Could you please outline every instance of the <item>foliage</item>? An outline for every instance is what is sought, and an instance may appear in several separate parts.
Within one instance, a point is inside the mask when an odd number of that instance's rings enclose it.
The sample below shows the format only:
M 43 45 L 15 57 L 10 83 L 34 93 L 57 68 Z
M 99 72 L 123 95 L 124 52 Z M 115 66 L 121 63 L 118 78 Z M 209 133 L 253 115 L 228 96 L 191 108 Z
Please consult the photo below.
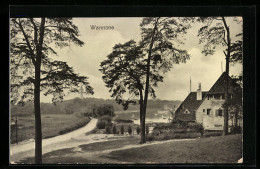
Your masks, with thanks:
M 114 112 L 113 105 L 109 104 L 107 105 L 101 105 L 96 108 L 96 113 L 98 117 L 106 115 L 108 116 L 112 116 L 111 117 L 115 115 Z
M 79 123 L 71 127 L 64 129 L 60 131 L 59 132 L 60 135 L 65 134 L 72 131 L 80 128 L 86 125 L 90 120 L 91 119 L 87 119 L 86 121 Z
M 222 132 L 223 133 L 220 129 L 220 131 L 206 131 L 203 136 L 203 137 L 207 137 L 218 136 L 222 136 Z
M 161 17 L 152 17 L 148 18 L 143 18 L 143 19 L 140 25 L 141 29 L 141 41 L 137 44 L 133 39 L 123 44 L 117 44 L 113 47 L 113 51 L 107 57 L 107 59 L 101 62 L 101 71 L 103 75 L 102 77 L 104 81 L 112 94 L 111 95 L 117 102 L 119 104 L 123 105 L 124 109 L 128 108 L 129 104 L 135 104 L 139 103 L 140 107 L 140 114 L 142 129 L 145 129 L 145 119 L 148 97 L 149 93 L 152 98 L 156 98 L 154 87 L 158 87 L 158 83 L 163 81 L 163 74 L 169 71 L 173 66 L 173 64 L 185 63 L 190 57 L 186 50 L 178 49 L 178 44 L 183 44 L 179 37 L 184 34 L 190 26 L 187 22 L 187 19 L 167 17 L 159 18 Z M 145 143 L 145 130 L 143 130 L 141 136 L 141 142 Z M 129 93 L 130 95 L 127 100 L 123 97 L 125 93 Z M 138 96 L 138 99 L 134 98 Z
M 108 115 L 104 115 L 106 116 L 102 116 L 98 119 L 101 121 L 106 121 L 107 123 L 111 123 L 112 119 L 112 117 Z
M 111 134 L 111 129 L 110 125 L 107 124 L 105 128 L 106 134 Z
M 181 121 L 176 121 L 173 123 L 165 123 L 157 124 L 154 128 L 152 133 L 156 135 L 161 135 L 159 134 L 167 132 L 180 133 L 201 133 L 199 134 L 203 135 L 204 131 L 202 124 L 196 123 L 189 123 Z
M 242 40 L 243 36 L 242 38 L 243 34 L 241 33 L 240 33 L 235 36 L 237 37 L 241 37 L 241 38 L 237 40 L 233 43 L 231 45 L 231 50 L 230 48 L 232 55 L 231 53 L 230 59 L 230 63 L 242 63 L 243 61 L 243 45 Z
M 121 119 L 115 119 L 114 121 L 118 123 L 133 123 L 133 120 Z
M 232 134 L 241 134 L 242 133 L 242 129 L 241 126 L 232 126 L 230 132 Z
M 231 36 L 230 27 L 231 26 L 227 24 L 227 18 L 223 16 L 219 17 L 200 17 L 196 20 L 205 24 L 205 26 L 201 27 L 198 32 L 198 36 L 200 37 L 199 42 L 200 43 L 204 43 L 204 48 L 202 52 L 203 53 L 207 56 L 208 55 L 213 55 L 216 49 L 216 46 L 221 45 L 225 47 L 225 51 L 224 49 L 223 52 L 226 58 L 226 69 L 225 71 L 227 75 L 226 78 L 226 86 L 228 86 L 229 66 L 230 62 L 233 63 L 238 62 L 242 63 L 242 32 L 237 35 L 236 37 L 241 37 L 234 43 L 232 43 L 232 39 L 235 38 Z M 225 94 L 224 115 L 224 123 L 223 134 L 226 135 L 228 134 L 228 125 L 229 113 L 228 109 L 229 99 L 228 87 L 226 87 L 225 90 Z M 239 24 L 240 20 L 236 17 L 232 17 L 233 21 L 237 21 Z
M 78 38 L 79 34 L 78 27 L 72 23 L 72 18 L 11 18 L 10 22 L 10 100 L 12 105 L 16 104 L 23 105 L 27 101 L 34 101 L 35 127 L 35 164 L 42 164 L 42 134 L 40 102 L 40 93 L 43 93 L 45 96 L 52 95 L 52 101 L 54 104 L 63 100 L 65 93 L 72 93 L 79 92 L 79 87 L 80 85 L 85 87 L 85 93 L 89 94 L 93 94 L 93 88 L 90 86 L 86 76 L 81 76 L 75 73 L 73 69 L 66 62 L 54 60 L 50 58 L 50 55 L 57 55 L 57 54 L 53 47 L 63 47 L 68 46 L 72 43 L 82 47 L 85 43 Z
M 132 133 L 132 128 L 129 124 L 128 128 L 128 132 L 130 136 Z
M 120 130 L 121 134 L 124 134 L 124 126 L 122 124 Z
M 190 125 L 189 123 L 189 128 L 192 129 L 197 132 L 201 133 L 202 136 L 204 133 L 204 128 L 202 124 L 200 123 L 191 123 Z
M 140 129 L 139 124 L 136 129 L 137 134 L 139 135 L 141 130 Z
M 113 125 L 113 134 L 117 134 L 117 130 L 116 125 Z
M 55 47 L 61 48 L 73 43 L 80 46 L 84 46 L 84 42 L 78 39 L 79 33 L 77 26 L 72 23 L 72 18 L 43 18 L 39 19 L 33 18 L 11 18 L 10 25 L 10 72 L 11 82 L 10 86 L 11 102 L 14 103 L 24 104 L 24 102 L 33 100 L 33 87 L 35 79 L 34 75 L 35 71 L 35 66 L 41 62 L 41 91 L 45 95 L 53 95 L 52 102 L 63 101 L 64 93 L 65 91 L 74 93 L 75 92 L 79 92 L 79 84 L 85 85 L 85 92 L 93 94 L 93 89 L 87 81 L 87 77 L 76 74 L 70 66 L 66 62 L 53 60 L 48 56 L 57 54 Z M 40 59 L 36 58 L 41 54 Z
M 149 126 L 146 125 L 146 134 L 149 134 Z
M 147 135 L 147 140 L 150 141 L 160 141 L 164 140 L 177 139 L 181 139 L 196 138 L 200 137 L 200 133 L 175 133 L 171 131 L 167 131 L 167 132 L 162 133 L 159 135 L 151 134 Z
M 97 124 L 97 128 L 100 129 L 105 129 L 107 122 L 106 121 L 102 121 L 98 120 Z

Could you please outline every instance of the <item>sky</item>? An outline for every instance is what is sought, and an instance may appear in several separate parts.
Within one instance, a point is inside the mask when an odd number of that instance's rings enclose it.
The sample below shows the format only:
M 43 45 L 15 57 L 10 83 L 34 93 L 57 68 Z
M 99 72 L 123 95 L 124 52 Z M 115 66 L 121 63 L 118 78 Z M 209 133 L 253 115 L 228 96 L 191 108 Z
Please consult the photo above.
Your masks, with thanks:
M 73 18 L 73 23 L 78 26 L 80 34 L 79 38 L 86 43 L 84 46 L 80 47 L 73 45 L 61 49 L 57 49 L 58 56 L 49 56 L 54 59 L 65 61 L 74 68 L 75 72 L 88 77 L 90 84 L 94 89 L 94 95 L 85 95 L 82 97 L 90 97 L 107 99 L 111 99 L 109 91 L 102 79 L 102 75 L 100 71 L 100 64 L 112 50 L 114 45 L 120 43 L 124 43 L 132 39 L 138 42 L 140 39 L 140 23 L 143 18 L 110 18 Z M 203 44 L 198 44 L 199 40 L 197 36 L 198 29 L 203 25 L 201 24 L 192 24 L 191 27 L 183 38 L 186 39 L 184 45 L 180 46 L 181 49 L 186 49 L 191 57 L 186 63 L 182 63 L 178 65 L 174 65 L 172 69 L 164 75 L 164 82 L 160 83 L 155 90 L 156 91 L 157 99 L 168 100 L 184 100 L 190 91 L 190 77 L 192 82 L 191 85 L 192 91 L 197 91 L 199 81 L 203 91 L 208 91 L 222 73 L 221 64 L 222 61 L 223 72 L 225 69 L 225 57 L 223 53 L 224 47 L 217 47 L 214 55 L 204 56 L 201 52 L 203 48 Z M 232 18 L 227 18 L 227 22 L 230 26 L 231 33 L 231 37 L 240 32 L 242 32 L 242 22 L 238 24 L 232 21 Z M 237 75 L 241 74 L 243 69 L 241 64 L 236 64 L 230 66 L 230 75 Z M 103 26 L 113 26 L 114 30 L 92 30 L 90 25 Z M 51 102 L 51 97 L 48 97 L 41 95 L 41 102 Z M 65 100 L 80 96 L 80 94 L 72 94 L 65 96 Z

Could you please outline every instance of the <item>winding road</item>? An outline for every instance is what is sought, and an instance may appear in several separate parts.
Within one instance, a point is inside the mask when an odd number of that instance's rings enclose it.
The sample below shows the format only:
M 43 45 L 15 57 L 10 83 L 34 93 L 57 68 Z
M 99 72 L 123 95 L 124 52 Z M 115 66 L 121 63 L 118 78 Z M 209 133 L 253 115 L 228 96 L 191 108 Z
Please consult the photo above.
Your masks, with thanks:
M 85 126 L 81 128 L 66 134 L 57 136 L 55 137 L 44 139 L 42 141 L 42 153 L 44 154 L 57 149 L 73 147 L 83 142 L 91 142 L 91 140 L 97 142 L 94 138 L 98 136 L 88 135 L 86 137 L 85 133 L 92 131 L 96 126 L 98 120 L 94 118 L 91 118 L 90 122 Z M 11 144 L 10 147 L 10 163 L 14 163 L 28 157 L 34 156 L 35 142 L 34 140 L 28 140 L 30 141 L 25 141 L 21 142 L 17 145 L 15 144 Z

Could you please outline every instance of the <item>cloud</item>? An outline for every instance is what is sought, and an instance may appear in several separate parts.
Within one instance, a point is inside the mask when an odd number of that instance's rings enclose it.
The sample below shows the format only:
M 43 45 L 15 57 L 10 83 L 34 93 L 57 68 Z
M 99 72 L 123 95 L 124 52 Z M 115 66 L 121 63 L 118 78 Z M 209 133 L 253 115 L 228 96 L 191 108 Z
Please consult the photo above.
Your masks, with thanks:
M 136 41 L 140 41 L 140 29 L 139 25 L 142 18 L 74 18 L 73 21 L 78 27 L 80 32 L 80 39 L 86 43 L 83 47 L 79 47 L 72 45 L 69 47 L 57 50 L 59 57 L 50 56 L 56 59 L 65 61 L 74 68 L 75 72 L 89 77 L 89 82 L 94 88 L 95 93 L 92 97 L 103 98 L 107 99 L 111 98 L 109 93 L 102 79 L 102 74 L 99 72 L 100 64 L 112 50 L 112 47 L 116 44 L 123 43 L 132 39 Z M 203 44 L 198 44 L 198 40 L 197 33 L 202 24 L 193 24 L 191 28 L 184 37 L 186 40 L 184 45 L 179 45 L 179 48 L 187 50 L 192 57 L 186 63 L 182 63 L 178 65 L 174 65 L 172 70 L 168 72 L 164 75 L 164 82 L 159 84 L 158 88 L 155 89 L 156 91 L 157 98 L 164 99 L 168 99 L 183 100 L 189 92 L 190 88 L 190 76 L 192 80 L 192 91 L 196 91 L 199 81 L 202 85 L 202 90 L 207 91 L 215 82 L 221 74 L 221 61 L 223 66 L 223 70 L 225 70 L 225 58 L 223 52 L 223 47 L 218 46 L 214 55 L 210 56 L 204 56 L 201 52 L 203 48 Z M 242 24 L 238 25 L 228 18 L 228 22 L 231 24 L 232 36 L 241 31 L 242 29 Z M 90 25 L 107 26 L 114 26 L 115 30 L 91 30 Z M 230 66 L 230 75 L 242 72 L 242 65 Z M 71 95 L 65 98 L 69 99 L 76 96 L 78 97 L 81 95 Z M 41 99 L 47 101 L 50 99 Z

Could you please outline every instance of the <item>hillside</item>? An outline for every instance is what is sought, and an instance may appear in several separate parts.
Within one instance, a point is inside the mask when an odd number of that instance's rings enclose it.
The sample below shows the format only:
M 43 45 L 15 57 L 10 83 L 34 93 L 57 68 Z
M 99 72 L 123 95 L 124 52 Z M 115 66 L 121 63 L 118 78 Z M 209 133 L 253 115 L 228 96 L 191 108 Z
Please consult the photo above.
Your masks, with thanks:
M 41 110 L 42 114 L 66 114 L 81 113 L 92 112 L 94 107 L 97 107 L 103 105 L 109 104 L 113 106 L 114 111 L 122 111 L 123 107 L 117 103 L 112 99 L 108 99 L 86 98 L 82 98 L 84 99 L 77 98 L 73 98 L 75 99 L 68 100 L 58 103 L 54 105 L 50 103 L 41 103 Z M 156 99 L 154 100 L 148 100 L 148 109 L 163 109 L 172 108 L 173 106 L 177 106 L 182 102 L 178 100 L 162 100 Z M 33 107 L 33 103 L 28 103 L 23 106 L 13 105 L 11 107 L 11 114 L 12 114 L 16 116 L 21 116 L 32 115 L 34 111 Z M 129 110 L 139 110 L 139 106 L 138 104 L 136 105 L 130 105 L 128 109 Z

